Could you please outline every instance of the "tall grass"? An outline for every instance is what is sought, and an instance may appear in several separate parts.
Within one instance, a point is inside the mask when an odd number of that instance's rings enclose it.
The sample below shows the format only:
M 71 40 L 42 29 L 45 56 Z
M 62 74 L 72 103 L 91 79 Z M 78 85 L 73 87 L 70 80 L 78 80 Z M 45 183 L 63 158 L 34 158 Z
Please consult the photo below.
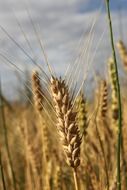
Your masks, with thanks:
M 112 23 L 110 12 L 110 0 L 105 0 L 106 2 L 106 4 L 108 19 L 109 26 L 110 36 L 112 50 L 112 54 L 114 61 L 114 66 L 116 78 L 116 90 L 117 90 L 116 92 L 118 96 L 118 109 L 119 107 L 118 114 L 118 132 L 117 149 L 117 189 L 120 190 L 121 190 L 121 172 L 120 168 L 121 154 L 121 146 L 122 130 L 122 110 L 121 95 L 120 86 L 119 77 L 117 61 L 116 56 L 114 42 L 113 34 Z

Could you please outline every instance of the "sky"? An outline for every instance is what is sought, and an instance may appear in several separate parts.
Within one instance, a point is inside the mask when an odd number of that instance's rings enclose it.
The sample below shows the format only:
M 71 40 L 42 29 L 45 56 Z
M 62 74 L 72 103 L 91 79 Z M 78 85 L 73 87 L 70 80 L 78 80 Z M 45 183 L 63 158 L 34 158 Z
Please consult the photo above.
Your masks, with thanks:
M 36 66 L 32 63 L 31 58 L 35 60 L 38 64 L 42 66 L 46 72 L 48 72 L 47 67 L 44 61 L 44 56 L 40 47 L 38 37 L 43 42 L 44 48 L 50 64 L 58 75 L 64 75 L 69 64 L 71 64 L 70 68 L 73 68 L 75 61 L 79 60 L 82 70 L 79 75 L 85 71 L 88 72 L 88 77 L 90 80 L 91 67 L 104 75 L 107 59 L 111 56 L 111 52 L 107 21 L 106 17 L 104 0 L 53 0 L 5 0 L 0 0 L 0 76 L 3 84 L 3 91 L 10 96 L 14 95 L 14 87 L 17 88 L 17 79 L 15 73 L 20 73 L 23 77 L 23 72 L 28 69 L 31 70 Z M 115 41 L 116 43 L 121 37 L 127 45 L 126 33 L 127 29 L 127 0 L 111 0 L 111 9 Z M 9 62 L 14 63 L 21 71 L 12 66 Z M 81 58 L 80 54 L 84 51 L 85 52 Z

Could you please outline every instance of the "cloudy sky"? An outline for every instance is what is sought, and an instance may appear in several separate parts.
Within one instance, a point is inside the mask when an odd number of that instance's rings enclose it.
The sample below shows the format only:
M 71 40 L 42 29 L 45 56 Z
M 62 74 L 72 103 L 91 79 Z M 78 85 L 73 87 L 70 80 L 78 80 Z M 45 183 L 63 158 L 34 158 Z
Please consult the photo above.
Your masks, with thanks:
M 108 34 L 104 0 L 35 0 L 0 0 L 0 75 L 4 84 L 4 90 L 8 88 L 7 93 L 13 94 L 12 89 L 9 85 L 15 85 L 15 68 L 11 66 L 10 61 L 23 71 L 27 69 L 31 69 L 36 66 L 32 62 L 33 59 L 44 68 L 45 72 L 47 68 L 44 62 L 44 58 L 39 44 L 38 37 L 42 40 L 49 61 L 57 74 L 64 74 L 70 62 L 72 69 L 75 64 L 75 60 L 79 60 L 80 64 L 82 68 L 89 69 L 88 64 L 93 66 L 95 70 L 103 72 L 105 69 L 105 65 L 106 61 L 111 54 Z M 111 6 L 113 23 L 115 38 L 115 42 L 121 38 L 127 43 L 126 33 L 127 31 L 127 0 L 111 0 Z M 80 56 L 84 50 L 83 57 Z M 89 71 L 88 73 L 90 78 Z

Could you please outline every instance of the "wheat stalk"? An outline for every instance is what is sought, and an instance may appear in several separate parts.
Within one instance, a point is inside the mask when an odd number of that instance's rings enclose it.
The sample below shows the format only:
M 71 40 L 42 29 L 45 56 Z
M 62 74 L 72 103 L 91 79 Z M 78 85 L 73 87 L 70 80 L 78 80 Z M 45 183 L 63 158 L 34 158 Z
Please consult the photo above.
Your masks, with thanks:
M 116 87 L 118 98 L 117 96 L 118 104 L 118 132 L 117 149 L 117 189 L 120 190 L 121 190 L 121 181 L 120 164 L 121 158 L 120 154 L 121 150 L 121 146 L 122 130 L 122 112 L 121 95 L 121 91 L 120 87 L 119 76 L 117 62 L 115 49 L 114 42 L 113 32 L 112 23 L 110 12 L 110 0 L 105 0 L 106 4 L 107 15 L 109 27 L 110 36 L 112 51 L 113 58 L 114 64 L 114 68 L 116 79 Z

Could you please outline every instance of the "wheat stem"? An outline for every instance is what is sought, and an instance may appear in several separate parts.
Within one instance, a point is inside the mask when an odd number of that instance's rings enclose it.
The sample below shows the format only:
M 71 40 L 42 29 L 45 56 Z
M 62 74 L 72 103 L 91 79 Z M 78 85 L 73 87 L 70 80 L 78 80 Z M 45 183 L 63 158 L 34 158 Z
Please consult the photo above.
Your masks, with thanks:
M 75 168 L 73 170 L 74 181 L 75 185 L 75 190 L 79 190 L 78 181 L 77 172 Z
M 106 2 L 106 6 L 108 19 L 109 27 L 110 36 L 112 51 L 114 62 L 115 71 L 117 84 L 117 89 L 118 99 L 119 111 L 119 115 L 118 119 L 119 117 L 118 128 L 118 133 L 117 150 L 117 189 L 120 190 L 121 190 L 121 181 L 120 166 L 120 162 L 121 158 L 120 155 L 121 147 L 122 127 L 122 112 L 121 97 L 120 88 L 119 77 L 117 65 L 116 52 L 115 54 L 114 39 L 113 35 L 112 22 L 110 12 L 110 0 L 105 0 Z
M 3 166 L 2 159 L 1 150 L 0 153 L 0 167 L 1 175 L 3 186 L 3 190 L 7 190 L 6 189 L 5 179 Z

